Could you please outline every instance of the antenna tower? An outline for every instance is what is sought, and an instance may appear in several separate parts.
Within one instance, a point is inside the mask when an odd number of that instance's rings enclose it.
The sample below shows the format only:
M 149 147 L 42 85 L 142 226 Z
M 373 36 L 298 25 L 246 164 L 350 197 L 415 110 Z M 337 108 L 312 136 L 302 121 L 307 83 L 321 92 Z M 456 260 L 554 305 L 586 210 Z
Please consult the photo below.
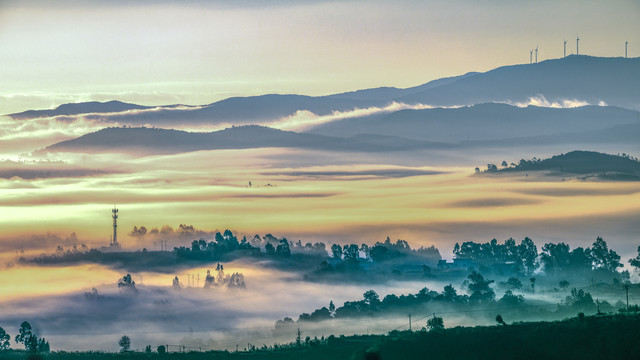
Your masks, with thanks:
M 117 212 L 118 214 L 118 209 L 117 209 L 114 204 L 114 208 L 112 209 L 113 227 L 113 234 L 111 246 L 117 246 L 119 245 L 117 241 L 117 221 L 118 217 Z

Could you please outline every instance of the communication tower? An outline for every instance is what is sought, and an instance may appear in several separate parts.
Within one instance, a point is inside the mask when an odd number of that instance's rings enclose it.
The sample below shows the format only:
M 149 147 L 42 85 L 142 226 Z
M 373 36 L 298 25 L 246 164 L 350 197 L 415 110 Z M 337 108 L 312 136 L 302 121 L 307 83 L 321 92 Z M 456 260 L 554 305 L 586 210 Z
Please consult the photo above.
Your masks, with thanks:
M 117 240 L 117 221 L 118 217 L 117 212 L 118 214 L 118 209 L 117 209 L 114 204 L 114 208 L 112 209 L 113 227 L 113 232 L 112 241 L 110 245 L 110 246 L 115 247 L 119 247 L 119 244 Z

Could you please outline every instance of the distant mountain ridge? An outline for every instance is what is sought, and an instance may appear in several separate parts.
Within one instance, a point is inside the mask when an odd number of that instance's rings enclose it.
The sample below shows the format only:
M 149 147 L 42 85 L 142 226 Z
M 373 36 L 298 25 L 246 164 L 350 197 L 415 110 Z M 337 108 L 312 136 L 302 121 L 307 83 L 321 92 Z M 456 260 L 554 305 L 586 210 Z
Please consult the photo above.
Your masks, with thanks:
M 92 101 L 94 102 L 72 103 L 61 105 L 54 109 L 46 110 L 29 110 L 24 112 L 7 115 L 15 119 L 26 119 L 67 115 L 75 115 L 93 113 L 112 113 L 130 110 L 137 110 L 150 109 L 154 107 L 132 104 L 113 100 L 115 101 L 102 102 Z
M 258 96 L 230 98 L 192 109 L 165 109 L 158 111 L 129 114 L 112 114 L 133 109 L 145 110 L 151 107 L 119 102 L 66 104 L 52 110 L 34 110 L 8 115 L 17 120 L 45 116 L 70 115 L 86 113 L 101 113 L 100 120 L 113 123 L 136 125 L 168 126 L 178 124 L 255 124 L 292 115 L 303 109 L 319 115 L 330 114 L 335 111 L 345 111 L 376 106 L 381 107 L 396 102 L 411 104 L 426 104 L 436 106 L 465 106 L 491 102 L 526 103 L 532 98 L 544 98 L 549 101 L 578 100 L 595 105 L 603 102 L 609 105 L 640 110 L 640 58 L 605 58 L 580 55 L 572 55 L 565 58 L 548 60 L 539 63 L 504 66 L 482 73 L 471 72 L 463 75 L 439 79 L 414 87 L 403 89 L 384 87 L 323 96 L 286 95 L 270 94 Z

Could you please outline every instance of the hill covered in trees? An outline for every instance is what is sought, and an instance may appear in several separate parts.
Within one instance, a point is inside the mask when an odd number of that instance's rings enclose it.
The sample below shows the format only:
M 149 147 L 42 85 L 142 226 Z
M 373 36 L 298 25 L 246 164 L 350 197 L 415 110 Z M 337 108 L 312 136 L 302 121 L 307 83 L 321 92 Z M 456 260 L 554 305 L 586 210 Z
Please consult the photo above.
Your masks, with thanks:
M 547 172 L 548 175 L 562 176 L 573 175 L 580 175 L 580 179 L 586 179 L 590 177 L 594 177 L 605 180 L 619 180 L 640 181 L 640 161 L 636 158 L 630 155 L 624 154 L 613 155 L 590 151 L 573 151 L 565 154 L 556 155 L 547 159 L 538 159 L 534 158 L 530 160 L 521 159 L 518 164 L 513 163 L 508 165 L 504 160 L 499 168 L 496 164 L 487 164 L 487 169 L 481 172 L 493 174 L 522 172 L 541 171 Z M 480 172 L 480 168 L 476 168 L 476 172 Z

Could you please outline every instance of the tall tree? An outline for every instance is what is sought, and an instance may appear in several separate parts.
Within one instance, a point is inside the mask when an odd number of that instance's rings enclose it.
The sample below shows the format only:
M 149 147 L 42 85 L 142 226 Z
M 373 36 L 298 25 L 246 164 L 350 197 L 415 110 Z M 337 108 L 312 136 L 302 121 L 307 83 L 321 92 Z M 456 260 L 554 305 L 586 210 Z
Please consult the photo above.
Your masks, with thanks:
M 341 246 L 337 244 L 333 244 L 331 247 L 331 250 L 333 258 L 338 259 L 342 259 L 342 248 Z
M 534 242 L 529 238 L 525 237 L 518 246 L 518 251 L 519 257 L 522 261 L 524 268 L 526 274 L 532 274 L 536 267 L 536 260 L 538 256 L 537 248 Z
M 130 349 L 131 343 L 131 341 L 129 337 L 125 335 L 123 335 L 120 339 L 118 343 L 118 344 L 121 348 L 121 352 L 126 352 Z
M 440 331 L 445 329 L 444 323 L 442 317 L 438 317 L 434 316 L 427 321 L 427 329 L 430 331 Z
M 596 241 L 593 244 L 593 246 L 588 252 L 589 257 L 591 260 L 593 270 L 602 269 L 609 272 L 616 272 L 618 268 L 623 266 L 620 262 L 620 257 L 615 251 L 608 249 L 607 243 L 600 237 L 597 237 Z
M 472 273 L 468 275 L 468 288 L 470 295 L 470 300 L 481 301 L 490 301 L 494 300 L 495 296 L 495 292 L 489 285 L 495 281 L 486 279 L 479 273 L 473 270 Z
M 0 351 L 10 349 L 10 336 L 1 326 L 0 329 Z
M 629 260 L 630 265 L 631 265 L 637 268 L 638 269 L 640 269 L 640 245 L 638 248 L 638 254 L 636 257 Z
M 15 337 L 15 342 L 24 344 L 26 350 L 30 349 L 29 348 L 29 343 L 34 336 L 32 330 L 32 328 L 29 322 L 25 321 L 23 322 L 22 322 L 17 334 Z

